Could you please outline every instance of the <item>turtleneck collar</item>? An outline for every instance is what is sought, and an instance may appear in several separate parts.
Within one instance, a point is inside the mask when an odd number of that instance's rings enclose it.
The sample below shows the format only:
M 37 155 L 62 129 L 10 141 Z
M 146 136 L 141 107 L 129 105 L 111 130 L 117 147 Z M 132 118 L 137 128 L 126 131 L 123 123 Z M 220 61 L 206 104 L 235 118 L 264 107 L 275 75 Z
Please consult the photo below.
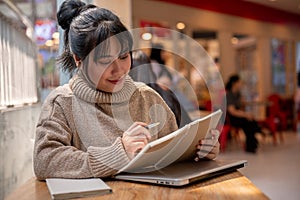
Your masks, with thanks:
M 95 89 L 88 84 L 88 82 L 80 70 L 78 72 L 69 82 L 70 87 L 74 94 L 74 95 L 83 100 L 92 103 L 120 103 L 129 101 L 129 100 L 133 93 L 136 89 L 136 87 L 132 79 L 127 75 L 125 79 L 124 87 L 119 91 L 113 93 L 105 92 Z

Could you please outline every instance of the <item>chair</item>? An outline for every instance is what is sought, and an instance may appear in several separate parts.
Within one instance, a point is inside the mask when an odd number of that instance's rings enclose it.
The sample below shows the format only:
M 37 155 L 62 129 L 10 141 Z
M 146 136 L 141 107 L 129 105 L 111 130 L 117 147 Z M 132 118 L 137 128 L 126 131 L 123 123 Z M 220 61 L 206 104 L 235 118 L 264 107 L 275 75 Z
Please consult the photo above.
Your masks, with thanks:
M 292 129 L 294 125 L 294 120 L 296 116 L 296 110 L 295 99 L 292 97 L 284 97 L 286 98 L 282 98 L 281 101 L 282 103 L 280 105 L 281 112 L 284 112 L 286 115 L 286 123 L 287 121 L 286 127 L 283 127 L 283 130 L 288 129 Z
M 279 134 L 280 140 L 282 143 L 284 141 L 283 137 L 282 130 L 285 130 L 287 127 L 287 116 L 285 112 L 280 109 L 281 97 L 277 94 L 273 94 L 268 97 L 268 101 L 269 103 L 267 107 L 266 113 L 266 117 L 264 120 L 258 121 L 261 125 L 262 127 L 267 128 L 270 132 L 273 138 L 273 142 L 276 146 L 278 142 L 277 139 L 277 133 Z
M 221 131 L 219 139 L 220 145 L 220 149 L 223 153 L 225 151 L 227 144 L 228 137 L 229 135 L 227 134 L 231 134 L 231 138 L 235 140 L 235 143 L 239 146 L 243 146 L 242 141 L 240 136 L 240 132 L 241 128 L 240 127 L 236 127 L 231 124 L 230 123 L 229 117 L 226 114 L 225 121 L 225 122 L 223 126 L 221 127 L 219 127 L 220 133 Z
M 280 121 L 281 129 L 286 131 L 288 122 L 287 123 L 288 112 L 281 109 L 282 105 L 284 104 L 282 98 L 277 94 L 272 94 L 268 97 L 268 102 L 269 100 L 270 104 L 267 108 L 267 114 L 268 116 L 272 116 L 278 118 Z

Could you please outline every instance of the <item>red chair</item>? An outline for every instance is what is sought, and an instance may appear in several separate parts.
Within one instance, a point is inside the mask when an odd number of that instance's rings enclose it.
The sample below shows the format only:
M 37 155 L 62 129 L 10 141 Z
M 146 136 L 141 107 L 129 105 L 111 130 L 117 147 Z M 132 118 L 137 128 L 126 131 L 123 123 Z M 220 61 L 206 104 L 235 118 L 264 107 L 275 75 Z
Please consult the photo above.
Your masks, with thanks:
M 287 123 L 288 125 L 287 119 L 288 113 L 285 111 L 281 109 L 281 105 L 283 105 L 283 102 L 281 98 L 278 94 L 273 94 L 268 97 L 268 102 L 269 100 L 270 104 L 267 108 L 267 116 L 271 116 L 276 118 L 281 121 L 280 122 L 281 130 L 286 130 L 287 128 Z
M 219 139 L 220 147 L 220 151 L 223 152 L 225 151 L 227 144 L 228 133 L 230 133 L 230 125 L 228 125 L 224 124 L 224 125 L 219 127 L 220 135 Z
M 277 94 L 273 94 L 268 97 L 268 104 L 266 112 L 266 119 L 263 120 L 258 122 L 263 126 L 263 127 L 269 129 L 270 132 L 273 138 L 273 142 L 275 146 L 278 143 L 277 138 L 277 134 L 279 134 L 280 140 L 282 142 L 284 141 L 282 131 L 283 129 L 284 131 L 287 127 L 287 116 L 285 112 L 280 109 L 281 101 L 281 97 Z
M 240 137 L 240 132 L 241 128 L 233 126 L 230 123 L 228 116 L 226 114 L 225 121 L 225 122 L 223 126 L 221 127 L 219 127 L 220 133 L 219 141 L 220 145 L 220 148 L 221 152 L 224 152 L 226 148 L 227 144 L 228 137 L 229 135 L 227 134 L 231 134 L 231 138 L 235 140 L 235 143 L 239 146 L 243 147 L 243 145 L 242 141 Z

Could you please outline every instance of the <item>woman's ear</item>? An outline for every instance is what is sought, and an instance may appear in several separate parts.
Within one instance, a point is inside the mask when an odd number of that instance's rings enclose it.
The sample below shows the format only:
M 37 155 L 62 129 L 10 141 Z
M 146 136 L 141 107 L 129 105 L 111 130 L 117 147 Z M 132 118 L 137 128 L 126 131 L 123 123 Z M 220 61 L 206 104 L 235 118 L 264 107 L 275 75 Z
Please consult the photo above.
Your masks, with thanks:
M 77 55 L 73 54 L 73 57 L 75 61 L 77 67 L 80 67 L 81 65 L 81 61 L 79 57 Z

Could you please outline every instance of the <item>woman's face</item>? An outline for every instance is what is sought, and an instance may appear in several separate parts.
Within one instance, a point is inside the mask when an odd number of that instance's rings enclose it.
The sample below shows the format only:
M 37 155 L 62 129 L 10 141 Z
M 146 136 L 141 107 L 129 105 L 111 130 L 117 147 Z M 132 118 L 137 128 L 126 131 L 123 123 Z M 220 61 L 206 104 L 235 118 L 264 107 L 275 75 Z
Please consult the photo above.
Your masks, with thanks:
M 95 85 L 97 89 L 106 92 L 118 92 L 123 88 L 126 76 L 129 72 L 131 64 L 131 60 L 129 51 L 121 52 L 121 46 L 119 42 L 116 38 L 112 37 L 110 40 L 110 47 L 107 53 L 102 56 L 97 59 L 99 60 L 94 61 L 94 49 L 90 54 L 88 64 L 88 68 L 87 72 L 90 79 Z

